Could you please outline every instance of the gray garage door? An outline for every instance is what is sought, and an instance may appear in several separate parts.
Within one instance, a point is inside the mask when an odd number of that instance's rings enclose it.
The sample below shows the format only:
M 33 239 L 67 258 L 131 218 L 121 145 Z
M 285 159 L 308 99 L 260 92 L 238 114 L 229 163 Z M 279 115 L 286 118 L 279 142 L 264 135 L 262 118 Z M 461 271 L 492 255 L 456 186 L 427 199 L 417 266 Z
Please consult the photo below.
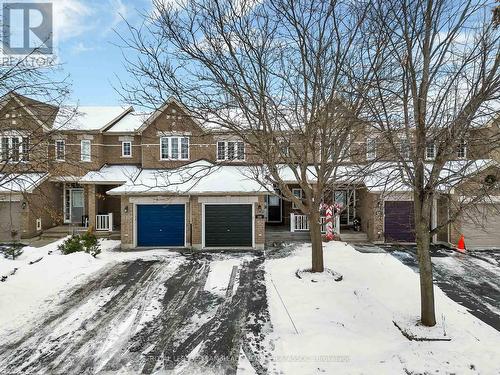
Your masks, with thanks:
M 9 242 L 13 240 L 11 233 L 12 229 L 17 231 L 17 235 L 15 239 L 19 239 L 21 234 L 20 221 L 20 213 L 21 211 L 20 202 L 0 202 L 0 242 Z
M 500 248 L 500 204 L 483 204 L 478 206 L 479 214 L 475 215 L 474 219 L 465 218 L 462 224 L 462 233 L 465 238 L 465 243 L 467 248 Z M 457 241 L 457 239 L 452 239 L 453 241 Z
M 206 204 L 205 207 L 204 227 L 205 247 L 252 247 L 252 204 L 214 205 Z

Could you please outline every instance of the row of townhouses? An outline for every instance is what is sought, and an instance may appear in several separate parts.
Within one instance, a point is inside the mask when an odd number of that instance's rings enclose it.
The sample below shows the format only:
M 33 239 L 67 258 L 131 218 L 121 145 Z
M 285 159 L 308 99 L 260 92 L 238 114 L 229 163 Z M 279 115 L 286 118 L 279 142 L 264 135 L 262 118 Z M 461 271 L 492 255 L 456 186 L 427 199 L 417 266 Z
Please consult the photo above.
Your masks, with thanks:
M 120 237 L 123 248 L 148 247 L 237 248 L 263 248 L 268 234 L 280 231 L 291 236 L 308 230 L 307 219 L 292 203 L 269 191 L 243 173 L 244 167 L 259 165 L 259 159 L 239 137 L 209 130 L 192 118 L 187 110 L 174 100 L 167 101 L 163 107 L 151 114 L 138 113 L 131 107 L 80 107 L 75 117 L 63 110 L 11 92 L 1 99 L 0 109 L 2 164 L 0 175 L 0 241 L 38 236 L 51 228 L 65 225 L 76 227 L 91 226 L 100 232 L 108 232 Z M 404 186 L 387 191 L 386 186 L 373 183 L 373 175 L 367 177 L 337 185 L 329 198 L 343 207 L 335 225 L 340 236 L 352 234 L 355 218 L 361 222 L 360 238 L 374 242 L 415 242 L 412 191 Z M 469 247 L 500 247 L 500 200 L 493 198 L 476 204 L 483 217 L 473 221 L 463 214 L 452 224 L 444 225 L 432 240 L 436 243 L 453 244 L 463 232 Z M 498 158 L 465 141 L 456 152 L 457 162 L 473 159 L 477 161 L 478 173 L 486 183 L 498 183 Z M 376 163 L 379 146 L 368 135 L 354 143 L 361 152 L 346 160 L 347 165 Z M 452 213 L 453 190 L 447 190 L 435 197 L 433 225 L 446 222 Z M 483 138 L 487 132 L 498 132 L 498 123 L 490 122 L 478 130 Z M 294 195 L 301 198 L 302 192 L 290 173 L 289 185 Z M 435 147 L 429 143 L 427 150 L 429 161 L 434 157 Z

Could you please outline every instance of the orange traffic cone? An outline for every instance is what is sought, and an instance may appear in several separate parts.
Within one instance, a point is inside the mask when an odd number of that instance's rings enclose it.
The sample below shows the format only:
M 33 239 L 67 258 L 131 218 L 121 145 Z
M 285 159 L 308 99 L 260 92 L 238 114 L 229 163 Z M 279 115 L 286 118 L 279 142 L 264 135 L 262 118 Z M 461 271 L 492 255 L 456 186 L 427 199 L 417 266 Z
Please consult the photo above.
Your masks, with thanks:
M 464 253 L 466 249 L 465 246 L 464 235 L 462 234 L 458 242 L 457 246 L 457 250 L 460 252 Z

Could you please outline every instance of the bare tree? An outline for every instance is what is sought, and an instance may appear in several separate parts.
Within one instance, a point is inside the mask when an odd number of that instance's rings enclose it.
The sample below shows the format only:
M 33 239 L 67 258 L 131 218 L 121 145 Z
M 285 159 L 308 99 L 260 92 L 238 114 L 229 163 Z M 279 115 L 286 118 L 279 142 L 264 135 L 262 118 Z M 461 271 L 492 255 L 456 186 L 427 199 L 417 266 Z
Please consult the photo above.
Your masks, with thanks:
M 320 206 L 326 191 L 333 191 L 335 184 L 347 175 L 342 165 L 353 160 L 357 151 L 353 145 L 364 125 L 356 120 L 359 107 L 357 97 L 353 95 L 351 74 L 360 57 L 357 50 L 366 9 L 347 1 L 278 0 L 274 1 L 211 1 L 195 0 L 168 2 L 154 0 L 152 13 L 145 16 L 143 24 L 138 28 L 130 25 L 131 37 L 124 39 L 126 67 L 136 81 L 122 85 L 121 91 L 128 102 L 157 109 L 171 95 L 189 109 L 191 115 L 209 128 L 239 137 L 247 144 L 248 162 L 255 163 L 253 177 L 268 189 L 276 188 L 284 199 L 292 201 L 309 219 L 312 248 L 312 272 L 322 272 L 324 268 L 320 222 Z M 303 191 L 303 198 L 294 196 L 288 183 L 291 177 Z
M 436 323 L 434 301 L 432 267 L 429 249 L 431 238 L 440 228 L 457 219 L 466 208 L 485 199 L 495 188 L 495 184 L 486 184 L 478 177 L 488 161 L 472 159 L 487 159 L 500 144 L 498 124 L 493 121 L 499 110 L 500 77 L 499 73 L 500 53 L 499 33 L 491 21 L 491 5 L 485 1 L 411 0 L 392 1 L 379 1 L 370 13 L 370 22 L 366 22 L 366 34 L 370 36 L 365 42 L 364 56 L 366 64 L 374 66 L 372 80 L 361 83 L 366 118 L 381 136 L 394 156 L 400 181 L 413 191 L 418 262 L 420 271 L 421 320 L 424 325 L 432 326 Z M 455 189 L 455 198 L 451 200 L 454 210 L 449 219 L 433 224 L 431 218 L 434 198 L 444 190 L 449 192 Z M 474 189 L 463 187 L 466 182 L 476 179 Z M 459 200 L 460 194 L 467 194 L 469 198 Z

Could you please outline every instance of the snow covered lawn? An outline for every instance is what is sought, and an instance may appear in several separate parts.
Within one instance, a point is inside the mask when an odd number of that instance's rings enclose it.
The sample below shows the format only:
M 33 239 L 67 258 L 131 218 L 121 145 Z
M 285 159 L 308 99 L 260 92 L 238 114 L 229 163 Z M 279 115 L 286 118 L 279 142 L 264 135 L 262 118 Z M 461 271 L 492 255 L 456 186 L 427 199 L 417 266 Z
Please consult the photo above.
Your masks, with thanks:
M 24 247 L 23 253 L 14 260 L 5 258 L 0 254 L 0 276 L 9 276 L 5 282 L 0 283 L 0 337 L 18 331 L 21 326 L 43 315 L 49 307 L 58 303 L 67 295 L 68 289 L 86 280 L 90 275 L 104 267 L 129 259 L 160 254 L 173 256 L 177 255 L 164 250 L 157 250 L 149 252 L 126 252 L 116 251 L 120 246 L 120 241 L 110 240 L 100 240 L 102 252 L 95 258 L 86 253 L 82 252 L 64 255 L 57 250 L 58 245 L 65 239 L 60 239 L 48 245 L 38 248 L 28 246 Z M 40 261 L 33 264 L 28 263 L 38 260 L 43 257 Z M 11 275 L 14 269 L 18 268 L 15 274 Z
M 324 275 L 314 275 L 300 279 L 295 276 L 296 270 L 310 268 L 310 244 L 300 245 L 289 257 L 266 260 L 266 284 L 271 320 L 273 325 L 274 357 L 276 368 L 286 374 L 336 373 L 369 374 L 392 373 L 474 373 L 491 374 L 500 372 L 499 352 L 500 333 L 471 315 L 467 310 L 450 299 L 437 286 L 435 290 L 438 324 L 442 327 L 432 329 L 439 334 L 444 328 L 448 337 L 453 338 L 450 342 L 408 341 L 394 325 L 393 321 L 417 321 L 419 312 L 419 284 L 418 275 L 389 254 L 379 253 L 367 254 L 358 252 L 342 242 L 324 243 L 325 266 L 343 274 L 343 281 L 337 282 Z

